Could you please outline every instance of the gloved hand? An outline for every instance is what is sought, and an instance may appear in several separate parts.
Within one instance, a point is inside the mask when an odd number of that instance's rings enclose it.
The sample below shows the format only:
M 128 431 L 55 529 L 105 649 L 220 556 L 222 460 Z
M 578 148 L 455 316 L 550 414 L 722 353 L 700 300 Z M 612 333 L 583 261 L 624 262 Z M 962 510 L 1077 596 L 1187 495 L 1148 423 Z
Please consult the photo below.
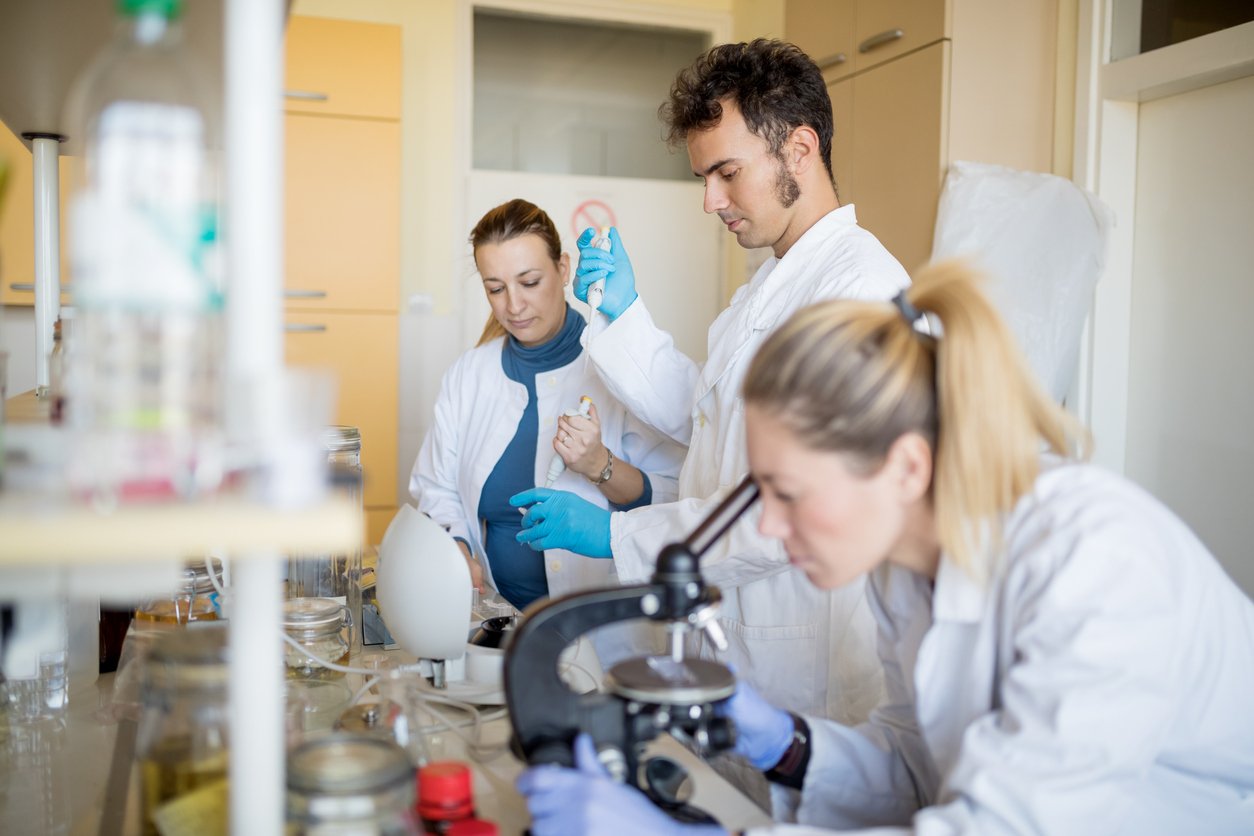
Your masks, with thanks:
M 579 262 L 576 270 L 574 294 L 580 301 L 587 302 L 588 289 L 591 284 L 605 278 L 604 297 L 599 309 L 612 321 L 618 318 L 636 299 L 634 272 L 616 228 L 611 226 L 609 234 L 612 249 L 606 251 L 591 245 L 596 232 L 591 228 L 586 229 L 576 242 L 579 253 Z
M 790 714 L 769 704 L 745 680 L 737 680 L 736 691 L 728 702 L 727 713 L 735 724 L 737 736 L 734 751 L 747 759 L 755 768 L 765 771 L 776 765 L 792 743 L 794 728 L 793 720 Z
M 509 502 L 514 507 L 531 506 L 523 520 L 523 530 L 515 537 L 518 542 L 528 545 L 534 550 L 563 549 L 594 558 L 612 558 L 610 542 L 610 512 L 572 493 L 544 488 L 533 488 L 510 497 Z
M 530 832 L 536 836 L 567 836 L 571 834 L 598 836 L 649 834 L 661 836 L 727 836 L 726 831 L 714 825 L 681 825 L 653 805 L 638 789 L 611 780 L 597 758 L 594 745 L 588 734 L 580 734 L 576 739 L 574 749 L 576 769 L 548 765 L 533 767 L 525 771 L 517 780 L 517 788 L 526 799 L 532 819 Z

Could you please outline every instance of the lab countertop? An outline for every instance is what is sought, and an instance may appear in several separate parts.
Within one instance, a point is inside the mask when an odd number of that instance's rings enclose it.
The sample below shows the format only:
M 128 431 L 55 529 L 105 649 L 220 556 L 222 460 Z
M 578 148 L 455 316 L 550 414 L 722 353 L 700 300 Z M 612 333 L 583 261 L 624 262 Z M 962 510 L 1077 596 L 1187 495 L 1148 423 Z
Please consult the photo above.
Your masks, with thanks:
M 108 674 L 71 692 L 69 705 L 63 718 L 13 725 L 0 716 L 0 833 L 139 834 L 139 773 L 134 762 L 134 721 L 112 719 L 114 675 Z M 510 727 L 503 706 L 485 705 L 479 708 L 481 724 L 474 752 L 462 737 L 472 732 L 469 715 L 444 708 L 446 718 L 455 719 L 457 730 L 435 723 L 418 708 L 409 715 L 427 718 L 422 747 L 430 760 L 459 760 L 471 765 L 477 815 L 497 823 L 503 836 L 523 833 L 530 822 L 526 807 L 513 785 L 524 767 L 508 750 Z M 695 788 L 691 803 L 711 813 L 732 830 L 769 824 L 769 817 L 693 754 L 668 736 L 651 743 L 647 754 L 664 754 L 689 769 Z M 326 733 L 341 707 L 325 707 L 315 715 L 305 713 L 304 730 L 288 734 L 308 738 Z M 407 661 L 404 652 L 369 649 L 361 656 L 367 667 L 379 665 L 389 654 L 396 661 Z M 363 681 L 355 673 L 344 680 L 344 694 L 355 693 Z

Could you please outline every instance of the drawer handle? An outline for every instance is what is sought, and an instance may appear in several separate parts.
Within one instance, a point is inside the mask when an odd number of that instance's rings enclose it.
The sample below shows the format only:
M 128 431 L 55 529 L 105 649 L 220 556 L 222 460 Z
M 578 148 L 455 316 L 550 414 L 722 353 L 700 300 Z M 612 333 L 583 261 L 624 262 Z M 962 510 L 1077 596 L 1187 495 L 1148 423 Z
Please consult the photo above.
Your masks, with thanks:
M 327 291 L 318 290 L 284 289 L 284 297 L 291 299 L 319 299 L 327 297 Z
M 866 53 L 874 49 L 904 37 L 904 30 L 898 28 L 894 28 L 880 33 L 870 37 L 861 43 L 858 48 L 860 53 Z
M 822 59 L 816 62 L 818 67 L 822 70 L 848 62 L 848 57 L 846 53 L 840 52 Z
M 284 328 L 285 332 L 290 333 L 321 333 L 327 331 L 327 326 L 323 324 L 289 323 L 285 323 Z
M 294 99 L 306 101 L 323 102 L 327 101 L 329 97 L 328 94 L 322 92 L 302 90 L 283 90 L 284 97 L 288 99 Z
M 35 288 L 34 283 L 10 283 L 11 290 L 19 292 L 34 292 Z M 72 292 L 72 286 L 69 284 L 62 284 L 59 291 L 63 294 L 68 294 Z

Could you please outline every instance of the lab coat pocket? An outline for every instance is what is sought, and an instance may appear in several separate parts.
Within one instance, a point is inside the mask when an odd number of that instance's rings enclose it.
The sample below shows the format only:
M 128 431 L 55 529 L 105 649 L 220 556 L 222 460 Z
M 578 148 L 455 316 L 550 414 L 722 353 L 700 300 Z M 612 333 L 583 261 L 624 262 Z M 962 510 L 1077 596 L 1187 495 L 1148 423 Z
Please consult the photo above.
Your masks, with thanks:
M 810 704 L 821 690 L 818 686 L 817 675 L 824 667 L 817 664 L 819 647 L 816 623 L 789 625 L 751 626 L 737 620 L 724 618 L 722 622 L 729 644 L 728 659 L 737 666 L 738 674 L 749 681 L 771 705 L 800 713 L 824 713 L 825 706 Z

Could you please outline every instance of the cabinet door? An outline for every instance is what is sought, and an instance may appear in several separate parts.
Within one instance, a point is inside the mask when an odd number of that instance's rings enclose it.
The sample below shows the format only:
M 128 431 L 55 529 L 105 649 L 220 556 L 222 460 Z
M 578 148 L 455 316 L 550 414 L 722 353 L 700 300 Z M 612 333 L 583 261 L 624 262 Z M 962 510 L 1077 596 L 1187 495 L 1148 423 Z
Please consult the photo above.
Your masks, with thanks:
M 285 192 L 285 289 L 289 308 L 397 311 L 399 280 L 400 166 L 400 123 L 288 114 L 286 120 Z
M 858 0 L 856 11 L 854 70 L 861 71 L 939 40 L 945 36 L 945 19 L 947 0 Z
M 0 197 L 0 304 L 30 306 L 34 305 L 35 258 L 34 248 L 33 158 L 31 152 L 17 136 L 0 123 L 0 156 L 8 160 L 9 176 L 5 194 Z M 70 284 L 69 247 L 66 223 L 69 199 L 73 192 L 77 168 L 72 158 L 60 158 L 59 163 L 60 225 L 60 280 L 63 286 Z M 70 304 L 70 296 L 63 292 L 62 303 Z
M 288 21 L 286 42 L 285 108 L 290 112 L 313 113 L 400 119 L 401 35 L 397 26 L 324 18 L 294 16 Z
M 787 0 L 784 11 L 785 15 L 784 30 L 786 38 L 806 52 L 819 66 L 828 81 L 850 74 L 854 68 L 855 37 L 854 32 L 854 0 Z
M 856 170 L 854 163 L 854 93 L 855 79 L 849 78 L 827 86 L 832 103 L 834 132 L 832 146 L 832 163 L 839 200 L 843 204 L 853 202 L 855 193 L 854 177 Z
M 338 395 L 335 423 L 358 427 L 361 433 L 364 482 L 364 503 L 367 509 L 394 509 L 397 503 L 398 385 L 398 324 L 396 314 L 289 312 L 285 315 L 287 364 L 330 369 L 338 382 Z
M 944 41 L 855 77 L 853 106 L 856 129 L 852 140 L 859 224 L 874 233 L 911 273 L 929 259 L 937 205 L 944 169 L 944 114 L 949 42 Z

